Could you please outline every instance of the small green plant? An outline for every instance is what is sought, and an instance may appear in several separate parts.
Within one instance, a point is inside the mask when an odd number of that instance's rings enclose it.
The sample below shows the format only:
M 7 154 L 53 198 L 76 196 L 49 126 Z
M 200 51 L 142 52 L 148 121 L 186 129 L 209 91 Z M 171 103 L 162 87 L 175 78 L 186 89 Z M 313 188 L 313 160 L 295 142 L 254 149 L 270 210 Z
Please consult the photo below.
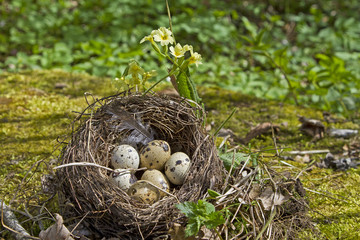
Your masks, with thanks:
M 183 46 L 179 43 L 176 43 L 174 35 L 172 31 L 164 27 L 160 27 L 159 29 L 152 31 L 150 35 L 144 37 L 139 43 L 150 42 L 152 47 L 159 56 L 166 59 L 171 62 L 172 67 L 168 69 L 168 74 L 159 80 L 148 89 L 146 89 L 145 94 L 159 83 L 170 77 L 173 85 L 180 95 L 181 96 L 192 100 L 199 103 L 200 99 L 197 93 L 195 85 L 190 76 L 189 65 L 194 64 L 197 66 L 202 63 L 200 54 L 193 51 L 193 47 L 187 44 Z M 132 60 L 120 78 L 116 78 L 113 82 L 118 89 L 126 90 L 133 87 L 143 86 L 142 87 L 145 91 L 145 82 L 152 77 L 156 75 L 155 71 L 145 72 L 135 60 Z
M 137 61 L 133 60 L 131 60 L 120 78 L 116 78 L 112 80 L 112 82 L 117 89 L 122 90 L 129 90 L 129 88 L 136 87 L 136 88 L 140 86 L 144 89 L 145 89 L 145 84 L 147 80 L 157 75 L 156 71 L 154 70 L 147 72 L 141 67 L 139 65 Z
M 216 228 L 218 226 L 225 223 L 224 217 L 221 212 L 215 210 L 215 206 L 212 204 L 204 200 L 198 200 L 197 204 L 196 202 L 186 202 L 176 205 L 177 208 L 188 217 L 188 223 L 185 230 L 185 236 L 187 237 L 191 236 L 195 236 L 199 231 L 202 226 L 204 226 L 211 230 L 214 230 L 220 239 L 222 239 L 219 233 Z
M 220 159 L 222 160 L 227 171 L 228 171 L 232 168 L 231 167 L 235 168 L 241 165 L 242 162 L 246 162 L 248 159 L 252 161 L 253 161 L 253 156 L 242 152 L 235 152 L 237 153 L 231 152 L 220 152 L 219 155 Z

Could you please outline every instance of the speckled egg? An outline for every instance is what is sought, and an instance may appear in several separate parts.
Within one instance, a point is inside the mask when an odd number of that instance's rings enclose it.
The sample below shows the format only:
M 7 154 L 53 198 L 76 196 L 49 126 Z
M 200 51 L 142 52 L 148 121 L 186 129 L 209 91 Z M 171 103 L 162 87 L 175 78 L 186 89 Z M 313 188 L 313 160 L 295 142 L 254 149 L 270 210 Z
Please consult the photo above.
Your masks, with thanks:
M 125 191 L 127 191 L 133 183 L 134 184 L 137 180 L 137 179 L 129 170 L 123 169 L 115 169 L 115 170 L 110 176 L 110 178 L 111 182 L 112 182 L 120 188 Z
M 190 159 L 187 154 L 186 154 L 182 152 L 177 152 L 173 154 L 172 154 L 168 161 L 166 162 L 165 167 L 165 174 L 171 183 L 176 184 L 174 185 L 179 185 L 183 184 L 190 166 Z
M 139 201 L 150 205 L 154 203 L 160 199 L 160 194 L 159 190 L 155 187 L 151 185 L 151 183 L 145 180 L 139 180 L 131 186 L 128 190 L 128 195 L 135 199 Z
M 141 180 L 146 180 L 152 183 L 161 189 L 167 192 L 169 192 L 170 186 L 169 188 L 169 183 L 166 177 L 163 173 L 158 170 L 154 169 L 149 169 L 144 172 L 141 178 Z M 160 192 L 160 196 L 162 197 L 166 195 L 167 194 L 161 191 Z
M 146 167 L 149 169 L 155 169 L 160 170 L 160 171 L 164 169 L 164 165 L 169 158 L 171 154 L 171 150 L 169 145 L 166 141 L 160 140 L 155 140 L 150 142 L 141 149 L 140 154 L 140 166 L 142 167 Z
M 114 168 L 115 169 L 120 168 L 124 169 L 131 168 L 137 169 L 139 166 L 140 160 L 139 155 L 135 148 L 129 145 L 125 144 L 117 146 L 114 150 L 113 150 L 111 159 L 111 163 Z

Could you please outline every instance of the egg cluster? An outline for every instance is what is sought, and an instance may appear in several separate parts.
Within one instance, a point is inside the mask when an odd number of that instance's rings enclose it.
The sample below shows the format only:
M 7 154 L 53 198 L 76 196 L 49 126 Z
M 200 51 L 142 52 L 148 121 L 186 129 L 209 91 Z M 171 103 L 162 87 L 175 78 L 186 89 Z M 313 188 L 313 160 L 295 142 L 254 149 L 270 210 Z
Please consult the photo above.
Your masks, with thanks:
M 160 140 L 153 140 L 141 148 L 139 152 L 132 146 L 125 144 L 119 145 L 112 151 L 111 164 L 115 170 L 110 176 L 111 181 L 120 188 L 128 193 L 128 195 L 140 201 L 148 204 L 152 204 L 157 201 L 162 197 L 166 195 L 166 192 L 170 192 L 170 183 L 174 185 L 182 185 L 184 181 L 190 166 L 190 159 L 188 155 L 182 152 L 178 152 L 171 154 L 171 150 L 169 145 L 166 141 Z M 139 181 L 130 169 L 138 169 L 139 167 L 147 169 L 142 174 Z

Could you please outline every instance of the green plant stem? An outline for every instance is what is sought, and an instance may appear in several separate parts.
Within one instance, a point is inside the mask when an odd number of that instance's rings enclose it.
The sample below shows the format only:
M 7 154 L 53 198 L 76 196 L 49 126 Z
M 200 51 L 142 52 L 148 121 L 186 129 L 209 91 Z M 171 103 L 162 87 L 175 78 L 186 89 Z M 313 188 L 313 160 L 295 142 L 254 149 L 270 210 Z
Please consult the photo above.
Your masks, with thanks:
M 257 240 L 261 238 L 263 233 L 264 233 L 267 228 L 275 216 L 276 214 L 276 208 L 274 208 L 274 209 L 265 225 L 263 227 L 257 236 L 255 240 Z
M 214 228 L 214 230 L 220 240 L 224 240 L 223 239 L 220 234 L 216 228 Z
M 168 77 L 172 75 L 177 71 L 175 70 L 173 71 L 172 71 L 168 74 L 159 80 L 155 83 L 148 89 L 141 95 L 143 96 L 145 95 L 150 91 L 157 85 Z
M 290 92 L 294 100 L 296 105 L 298 106 L 299 105 L 297 99 L 295 92 L 294 94 L 294 89 L 291 84 L 290 80 L 287 75 L 286 73 L 281 66 L 277 64 L 274 60 L 269 54 L 268 52 L 264 52 L 264 56 L 265 56 L 269 59 L 270 59 L 273 64 L 279 69 L 284 76 L 287 82 L 289 89 Z
M 217 129 L 213 135 L 215 138 L 219 132 L 223 127 L 235 113 L 237 109 L 238 108 L 234 108 L 231 113 L 221 124 Z
M 167 54 L 164 56 L 170 61 L 178 68 L 179 68 L 178 64 Z
M 176 42 L 172 27 L 171 13 L 170 10 L 168 2 L 168 0 L 166 0 L 166 6 L 169 20 L 169 24 L 170 30 L 172 33 L 174 41 L 174 45 L 176 45 Z

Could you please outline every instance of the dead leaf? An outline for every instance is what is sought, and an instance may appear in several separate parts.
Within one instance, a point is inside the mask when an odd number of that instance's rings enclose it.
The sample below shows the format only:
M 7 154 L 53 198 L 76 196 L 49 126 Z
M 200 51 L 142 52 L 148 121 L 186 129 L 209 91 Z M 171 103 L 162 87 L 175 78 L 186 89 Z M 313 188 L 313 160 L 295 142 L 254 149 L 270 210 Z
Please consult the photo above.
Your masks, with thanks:
M 69 235 L 71 235 L 70 231 L 63 225 L 63 219 L 61 215 L 57 214 L 56 215 L 56 223 L 52 225 L 47 229 L 40 232 L 39 237 L 42 240 L 75 240 Z
M 202 226 L 196 238 L 196 240 L 219 240 L 219 237 L 212 231 L 204 226 Z
M 301 116 L 299 116 L 299 120 L 302 124 L 300 128 L 300 132 L 301 131 L 308 135 L 313 137 L 312 141 L 315 141 L 320 139 L 324 137 L 325 130 L 325 126 L 324 125 L 321 121 L 314 119 L 309 119 L 305 117 Z
M 279 132 L 280 129 L 278 125 L 273 124 L 270 122 L 266 122 L 259 124 L 254 128 L 250 130 L 244 139 L 242 139 L 242 143 L 246 145 L 250 142 L 250 140 L 261 135 L 266 133 L 270 131 L 270 133 L 272 128 L 273 128 L 275 133 Z
M 234 132 L 230 129 L 221 128 L 217 135 L 219 137 L 226 137 L 228 136 L 233 137 L 235 136 Z
M 170 80 L 173 86 L 177 93 L 179 93 L 178 87 L 175 75 L 171 75 L 170 78 Z M 170 72 L 170 68 L 168 71 Z
M 55 84 L 54 88 L 57 89 L 63 89 L 68 87 L 68 84 L 66 83 L 61 83 L 59 82 Z
M 206 133 L 207 132 L 210 132 L 212 128 L 211 124 L 207 124 L 205 128 Z
M 296 162 L 305 163 L 309 163 L 311 160 L 309 155 L 307 154 L 303 155 L 305 156 L 297 155 L 296 154 L 295 160 Z
M 275 207 L 276 206 L 280 205 L 287 201 L 290 198 L 287 196 L 285 196 L 278 192 L 274 192 L 272 188 L 269 186 L 261 193 L 260 197 L 258 197 L 262 202 L 263 206 L 265 210 L 270 210 L 274 204 Z
M 168 232 L 171 237 L 171 240 L 181 240 L 185 239 L 185 229 L 181 224 L 177 223 L 173 223 L 172 225 L 171 223 L 170 230 L 169 228 Z
M 158 92 L 165 95 L 174 96 L 179 96 L 179 93 L 175 90 L 177 89 L 172 88 L 168 88 L 164 89 Z
M 249 195 L 248 195 L 251 200 L 255 199 L 260 196 L 261 192 L 261 189 L 259 184 L 254 184 L 249 193 Z
M 196 236 L 192 236 L 185 238 L 185 227 L 178 223 L 173 223 L 170 228 L 168 232 L 171 237 L 171 240 L 216 240 L 220 239 L 218 237 L 213 234 L 215 233 L 208 229 L 204 226 L 201 227 L 197 235 Z

